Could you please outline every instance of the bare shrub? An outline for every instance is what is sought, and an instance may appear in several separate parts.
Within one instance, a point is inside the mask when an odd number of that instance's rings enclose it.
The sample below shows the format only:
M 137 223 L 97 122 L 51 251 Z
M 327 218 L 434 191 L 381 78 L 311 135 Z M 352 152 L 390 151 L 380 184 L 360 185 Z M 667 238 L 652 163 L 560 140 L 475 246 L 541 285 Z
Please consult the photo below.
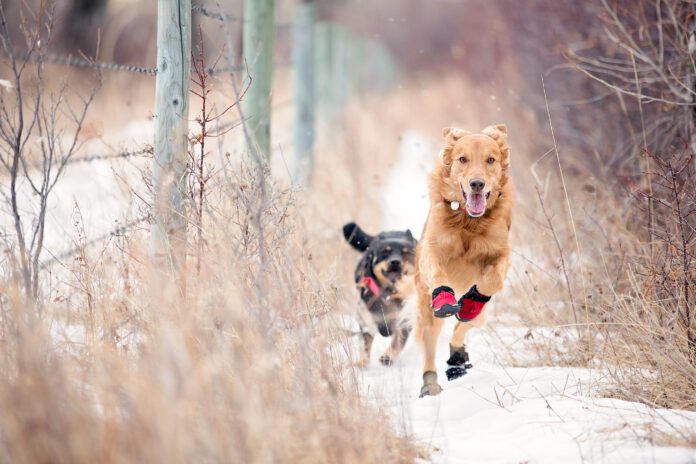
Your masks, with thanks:
M 3 87 L 0 91 L 0 163 L 9 179 L 9 188 L 1 190 L 5 201 L 10 209 L 14 233 L 3 233 L 9 251 L 11 272 L 20 280 L 25 297 L 37 303 L 40 291 L 39 281 L 40 261 L 43 252 L 48 201 L 56 184 L 64 172 L 69 161 L 80 148 L 80 135 L 85 117 L 98 89 L 98 84 L 85 96 L 73 93 L 64 80 L 56 89 L 47 85 L 44 70 L 44 59 L 51 37 L 53 22 L 51 6 L 41 2 L 36 13 L 27 13 L 36 20 L 22 22 L 23 40 L 16 44 L 9 29 L 4 7 L 0 4 L 0 41 L 5 59 L 4 65 L 9 69 L 10 80 L 3 81 Z
M 598 307 L 607 346 L 603 354 L 625 396 L 659 406 L 694 408 L 696 352 L 695 299 L 693 285 L 696 268 L 694 259 L 696 216 L 696 184 L 694 178 L 696 91 L 696 66 L 694 60 L 696 49 L 696 11 L 691 3 L 671 0 L 646 0 L 631 2 L 600 0 L 602 34 L 595 34 L 596 44 L 593 48 L 570 50 L 569 57 L 583 73 L 615 94 L 628 124 L 624 143 L 604 162 L 613 167 L 619 191 L 631 192 L 629 230 L 643 241 L 642 249 L 627 256 L 627 266 L 613 286 L 608 298 L 602 298 Z

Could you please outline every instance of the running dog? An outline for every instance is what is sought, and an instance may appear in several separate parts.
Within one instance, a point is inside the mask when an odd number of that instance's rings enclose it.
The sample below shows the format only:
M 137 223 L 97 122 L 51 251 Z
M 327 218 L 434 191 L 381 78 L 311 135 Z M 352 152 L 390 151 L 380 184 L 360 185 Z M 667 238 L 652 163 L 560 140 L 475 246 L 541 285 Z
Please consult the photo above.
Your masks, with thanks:
M 509 266 L 510 245 L 509 236 L 513 203 L 512 187 L 508 175 L 510 160 L 506 125 L 487 126 L 479 134 L 449 127 L 443 129 L 445 146 L 429 176 L 430 211 L 417 249 L 415 279 L 417 298 L 416 336 L 420 343 L 424 354 L 423 383 L 419 396 L 438 395 L 443 390 L 438 383 L 435 363 L 436 345 L 444 318 L 454 315 L 458 321 L 451 338 L 447 372 L 448 381 L 460 377 L 471 367 L 465 345 L 465 335 L 470 328 L 480 326 L 484 321 L 484 306 L 501 289 Z
M 363 366 L 368 365 L 373 340 L 376 332 L 385 337 L 392 337 L 387 351 L 379 358 L 382 365 L 391 365 L 401 351 L 410 333 L 410 328 L 402 320 L 402 311 L 404 300 L 404 293 L 409 286 L 406 280 L 410 280 L 410 286 L 412 290 L 416 242 L 410 230 L 383 232 L 376 236 L 369 235 L 353 222 L 343 226 L 344 237 L 352 247 L 363 253 L 355 271 L 355 282 L 366 310 L 360 312 L 360 328 L 364 343 L 364 348 L 358 365 Z

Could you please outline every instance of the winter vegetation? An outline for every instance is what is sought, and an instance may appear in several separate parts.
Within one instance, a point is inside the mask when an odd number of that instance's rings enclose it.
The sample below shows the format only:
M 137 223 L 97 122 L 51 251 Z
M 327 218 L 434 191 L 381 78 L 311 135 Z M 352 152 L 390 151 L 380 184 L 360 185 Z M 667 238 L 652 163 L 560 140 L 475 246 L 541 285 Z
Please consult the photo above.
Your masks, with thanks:
M 386 0 L 378 2 L 307 0 L 164 1 L 1 1 L 0 8 L 0 434 L 1 462 L 695 462 L 696 450 L 696 4 L 683 0 L 500 1 Z M 370 231 L 411 229 L 417 239 L 428 214 L 426 178 L 442 145 L 441 128 L 450 125 L 476 130 L 495 123 L 507 124 L 516 201 L 511 231 L 512 262 L 503 291 L 490 301 L 486 326 L 472 331 L 467 343 L 474 367 L 436 397 L 419 398 L 421 352 L 412 340 L 390 367 L 377 361 L 389 340 L 375 338 L 372 361 L 362 367 L 357 312 L 362 304 L 352 275 L 360 256 L 344 242 L 341 225 L 354 220 Z M 448 341 L 442 338 L 437 362 L 444 368 Z

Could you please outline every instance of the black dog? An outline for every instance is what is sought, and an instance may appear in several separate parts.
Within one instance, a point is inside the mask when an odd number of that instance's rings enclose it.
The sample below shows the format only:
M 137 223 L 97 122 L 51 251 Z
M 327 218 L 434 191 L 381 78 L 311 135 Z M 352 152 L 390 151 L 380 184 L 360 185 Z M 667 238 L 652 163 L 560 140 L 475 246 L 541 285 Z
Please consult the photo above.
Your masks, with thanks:
M 405 298 L 396 287 L 402 288 L 402 278 L 413 274 L 416 247 L 417 243 L 410 230 L 383 232 L 375 237 L 367 234 L 354 223 L 349 223 L 343 226 L 344 238 L 356 249 L 364 253 L 355 270 L 355 282 L 368 313 L 361 312 L 360 328 L 364 341 L 364 350 L 360 363 L 364 365 L 368 364 L 373 339 L 376 331 L 385 337 L 392 337 L 389 348 L 380 358 L 380 362 L 385 365 L 391 365 L 402 349 L 408 337 L 410 330 L 401 320 L 401 312 Z

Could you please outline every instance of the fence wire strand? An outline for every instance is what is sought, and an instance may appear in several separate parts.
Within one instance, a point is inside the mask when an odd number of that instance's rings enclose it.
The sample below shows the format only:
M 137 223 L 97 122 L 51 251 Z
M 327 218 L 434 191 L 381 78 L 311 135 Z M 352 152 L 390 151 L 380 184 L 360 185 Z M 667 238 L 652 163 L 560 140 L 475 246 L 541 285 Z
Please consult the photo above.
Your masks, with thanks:
M 46 63 L 67 66 L 78 68 L 106 70 L 124 72 L 138 73 L 142 74 L 153 75 L 157 74 L 157 68 L 146 67 L 129 64 L 123 64 L 111 62 L 95 61 L 70 55 L 64 56 L 51 53 L 46 53 L 39 58 Z
M 209 9 L 204 5 L 194 4 L 192 7 L 192 11 L 197 12 L 206 17 L 217 20 L 223 22 L 231 22 L 235 21 L 242 22 L 244 17 L 240 16 L 235 16 L 224 13 L 220 11 L 213 11 Z
M 65 163 L 67 164 L 74 164 L 113 159 L 137 157 L 139 156 L 148 157 L 152 155 L 154 151 L 153 147 L 148 144 L 145 148 L 133 151 L 123 151 L 111 154 L 98 154 L 88 155 L 72 158 Z
M 200 13 L 203 16 L 222 22 L 244 22 L 243 16 L 238 16 L 232 15 L 225 13 L 220 10 L 215 11 L 210 9 L 206 6 L 201 4 L 194 4 L 192 7 L 192 11 Z M 276 30 L 287 30 L 291 28 L 292 24 L 290 23 L 276 23 Z
M 124 236 L 126 232 L 141 224 L 150 220 L 150 215 L 148 214 L 125 224 L 120 225 L 108 232 L 76 246 L 69 250 L 52 256 L 52 257 L 41 264 L 41 270 L 45 269 L 59 263 L 68 258 L 76 256 L 82 250 L 109 239 L 111 238 Z

